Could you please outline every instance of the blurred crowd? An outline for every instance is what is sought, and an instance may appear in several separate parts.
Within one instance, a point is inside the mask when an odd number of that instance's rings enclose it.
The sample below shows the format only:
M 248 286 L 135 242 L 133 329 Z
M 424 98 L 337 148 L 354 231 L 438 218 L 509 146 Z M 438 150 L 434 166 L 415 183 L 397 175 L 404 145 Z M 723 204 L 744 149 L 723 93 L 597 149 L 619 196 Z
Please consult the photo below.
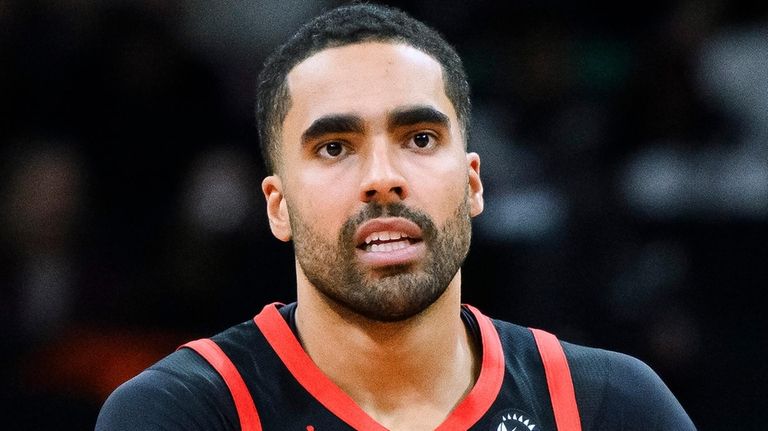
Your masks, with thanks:
M 440 30 L 464 58 L 473 92 L 473 121 L 469 146 L 481 156 L 487 208 L 474 222 L 473 246 L 464 269 L 464 300 L 494 317 L 557 332 L 563 339 L 633 354 L 657 369 L 701 429 L 763 429 L 768 368 L 764 360 L 768 319 L 763 315 L 761 291 L 768 282 L 768 5 L 720 0 L 581 4 L 569 2 L 420 1 L 384 2 L 404 9 Z M 9 429 L 89 429 L 105 397 L 118 385 L 189 339 L 208 335 L 251 317 L 269 302 L 295 299 L 292 249 L 269 234 L 259 184 L 264 175 L 253 117 L 254 79 L 266 55 L 302 22 L 339 1 L 65 0 L 0 0 L 0 339 L 3 345 L 1 403 Z

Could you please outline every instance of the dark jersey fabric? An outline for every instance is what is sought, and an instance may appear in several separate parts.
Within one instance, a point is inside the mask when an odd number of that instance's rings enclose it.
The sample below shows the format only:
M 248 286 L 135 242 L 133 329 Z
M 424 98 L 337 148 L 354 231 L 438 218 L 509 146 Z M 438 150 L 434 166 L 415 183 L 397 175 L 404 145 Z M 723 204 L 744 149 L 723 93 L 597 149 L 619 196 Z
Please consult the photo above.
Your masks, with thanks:
M 221 377 L 205 360 L 192 350 L 181 348 L 116 389 L 102 407 L 95 430 L 240 430 L 231 395 Z M 696 429 L 676 399 L 656 374 L 641 361 L 623 354 L 561 342 L 570 367 L 583 430 L 628 431 L 668 430 L 681 431 Z M 212 337 L 237 367 L 254 399 L 264 430 L 349 430 L 354 428 L 341 420 L 316 399 L 297 381 L 271 347 L 252 319 Z M 501 342 L 505 369 L 501 388 L 479 420 L 469 430 L 556 430 L 541 359 L 531 333 L 527 328 L 497 320 L 491 320 Z M 479 343 L 482 335 L 474 315 L 463 307 L 462 317 Z M 295 303 L 280 307 L 279 311 L 295 334 L 294 315 Z

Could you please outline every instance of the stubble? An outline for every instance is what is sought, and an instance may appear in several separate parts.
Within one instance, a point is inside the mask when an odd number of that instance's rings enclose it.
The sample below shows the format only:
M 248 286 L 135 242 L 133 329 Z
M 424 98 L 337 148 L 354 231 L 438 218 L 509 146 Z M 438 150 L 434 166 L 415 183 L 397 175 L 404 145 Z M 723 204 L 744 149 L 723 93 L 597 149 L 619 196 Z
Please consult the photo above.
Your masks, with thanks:
M 439 229 L 427 214 L 399 203 L 384 205 L 370 203 L 357 214 L 346 221 L 339 233 L 336 243 L 325 241 L 297 214 L 289 209 L 296 257 L 306 277 L 316 289 L 332 301 L 346 309 L 368 319 L 383 322 L 394 322 L 408 319 L 424 311 L 442 295 L 466 258 L 471 238 L 471 226 L 468 200 L 465 195 L 456 210 Z M 373 269 L 362 266 L 356 257 L 356 245 L 353 238 L 359 226 L 369 220 L 382 217 L 402 217 L 419 225 L 426 248 L 426 255 L 422 262 Z

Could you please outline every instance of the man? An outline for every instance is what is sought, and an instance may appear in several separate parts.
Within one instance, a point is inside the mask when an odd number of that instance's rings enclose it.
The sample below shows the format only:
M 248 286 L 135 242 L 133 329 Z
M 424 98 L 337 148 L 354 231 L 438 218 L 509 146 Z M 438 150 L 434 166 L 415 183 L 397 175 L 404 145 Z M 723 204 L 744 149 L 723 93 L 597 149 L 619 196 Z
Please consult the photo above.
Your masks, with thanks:
M 434 31 L 396 9 L 370 5 L 353 5 L 332 10 L 308 23 L 267 61 L 259 80 L 257 111 L 265 160 L 271 173 L 262 183 L 271 229 L 278 240 L 293 241 L 296 259 L 297 303 L 267 305 L 255 318 L 209 339 L 190 343 L 120 387 L 104 404 L 96 428 L 102 430 L 192 429 L 207 430 L 252 429 L 277 430 L 555 430 L 686 430 L 695 429 L 678 402 L 653 371 L 637 360 L 621 354 L 562 343 L 545 333 L 490 319 L 461 302 L 461 265 L 470 247 L 471 219 L 484 209 L 479 155 L 465 151 L 470 105 L 462 63 L 452 48 Z

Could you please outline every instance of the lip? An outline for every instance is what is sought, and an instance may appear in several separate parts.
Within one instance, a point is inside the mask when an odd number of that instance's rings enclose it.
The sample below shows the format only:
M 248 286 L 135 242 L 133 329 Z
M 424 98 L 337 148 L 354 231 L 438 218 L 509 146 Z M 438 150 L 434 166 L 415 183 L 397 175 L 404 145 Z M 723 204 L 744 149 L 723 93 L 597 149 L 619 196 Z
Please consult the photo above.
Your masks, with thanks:
M 359 227 L 354 236 L 355 245 L 358 246 L 362 244 L 369 235 L 375 232 L 386 231 L 396 231 L 404 233 L 410 238 L 420 240 L 422 237 L 422 232 L 418 225 L 411 221 L 403 218 L 378 218 L 370 220 L 364 223 Z
M 401 232 L 407 235 L 409 239 L 417 241 L 397 250 L 385 251 L 367 251 L 358 247 L 356 249 L 356 255 L 360 262 L 371 267 L 380 267 L 409 264 L 423 257 L 425 253 L 426 248 L 422 239 L 422 232 L 418 225 L 411 221 L 403 218 L 379 218 L 368 221 L 359 227 L 354 237 L 356 246 L 363 244 L 366 238 L 371 234 L 375 232 L 392 231 Z

